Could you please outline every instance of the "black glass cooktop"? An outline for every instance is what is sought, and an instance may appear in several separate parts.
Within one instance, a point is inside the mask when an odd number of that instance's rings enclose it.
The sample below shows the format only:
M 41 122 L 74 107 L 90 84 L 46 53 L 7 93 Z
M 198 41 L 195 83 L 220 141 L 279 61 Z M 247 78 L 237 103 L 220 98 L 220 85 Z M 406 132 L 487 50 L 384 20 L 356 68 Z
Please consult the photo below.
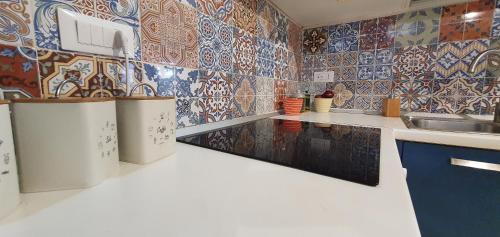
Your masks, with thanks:
M 379 178 L 380 129 L 362 127 L 315 123 L 288 120 L 268 119 L 263 119 L 246 123 L 183 137 L 176 139 L 180 142 L 263 161 L 314 173 L 371 186 L 378 186 Z

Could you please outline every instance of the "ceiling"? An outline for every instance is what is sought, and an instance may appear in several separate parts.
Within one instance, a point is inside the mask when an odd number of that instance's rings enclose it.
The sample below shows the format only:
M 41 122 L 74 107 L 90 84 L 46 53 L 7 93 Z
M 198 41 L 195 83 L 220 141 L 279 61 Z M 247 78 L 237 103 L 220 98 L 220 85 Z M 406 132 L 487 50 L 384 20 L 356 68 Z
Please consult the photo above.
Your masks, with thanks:
M 294 22 L 307 28 L 319 26 L 331 25 L 335 24 L 379 17 L 402 13 L 411 10 L 446 5 L 459 2 L 465 2 L 468 0 L 271 0 L 274 4 L 286 13 Z

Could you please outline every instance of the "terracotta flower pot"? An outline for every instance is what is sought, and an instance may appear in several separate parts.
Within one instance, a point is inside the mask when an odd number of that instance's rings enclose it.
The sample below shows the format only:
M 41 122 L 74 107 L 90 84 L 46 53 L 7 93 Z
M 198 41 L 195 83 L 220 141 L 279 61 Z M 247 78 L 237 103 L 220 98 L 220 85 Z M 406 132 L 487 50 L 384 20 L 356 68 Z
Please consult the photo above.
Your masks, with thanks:
M 325 113 L 330 111 L 333 98 L 316 98 L 314 99 L 315 111 L 321 113 Z
M 295 115 L 300 114 L 303 104 L 303 98 L 286 98 L 283 104 L 284 108 L 285 114 L 290 115 Z

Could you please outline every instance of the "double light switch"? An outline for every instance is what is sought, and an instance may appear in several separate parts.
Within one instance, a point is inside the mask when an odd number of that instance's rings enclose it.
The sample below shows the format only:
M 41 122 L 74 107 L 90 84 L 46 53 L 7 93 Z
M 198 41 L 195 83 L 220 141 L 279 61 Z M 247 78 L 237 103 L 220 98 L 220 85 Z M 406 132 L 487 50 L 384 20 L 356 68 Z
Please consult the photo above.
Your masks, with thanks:
M 118 35 L 118 31 L 122 32 L 126 46 L 129 55 L 133 55 L 133 51 L 135 47 L 134 42 L 135 34 L 132 27 L 126 24 L 114 22 L 94 17 L 88 16 L 62 8 L 57 8 L 57 14 L 60 34 L 61 44 L 61 48 L 67 50 L 113 56 L 124 56 L 121 46 L 121 42 L 117 42 L 115 46 L 115 39 Z
M 77 21 L 77 28 L 78 42 L 82 44 L 98 46 L 105 47 L 113 47 L 115 34 L 116 34 L 116 30 L 110 29 L 112 28 L 105 27 L 80 20 L 81 21 Z

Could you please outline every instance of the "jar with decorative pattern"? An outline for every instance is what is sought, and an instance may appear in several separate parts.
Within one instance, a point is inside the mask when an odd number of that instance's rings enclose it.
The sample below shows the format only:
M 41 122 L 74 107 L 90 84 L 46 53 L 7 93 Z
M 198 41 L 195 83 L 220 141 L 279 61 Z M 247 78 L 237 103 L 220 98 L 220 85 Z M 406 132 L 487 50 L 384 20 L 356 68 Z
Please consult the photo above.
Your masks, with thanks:
M 148 97 L 136 96 L 130 96 L 128 97 L 117 97 L 117 111 L 118 133 L 120 160 L 126 162 L 140 164 L 146 164 L 169 156 L 175 153 L 176 133 L 176 120 L 175 97 L 170 97 L 152 96 Z

